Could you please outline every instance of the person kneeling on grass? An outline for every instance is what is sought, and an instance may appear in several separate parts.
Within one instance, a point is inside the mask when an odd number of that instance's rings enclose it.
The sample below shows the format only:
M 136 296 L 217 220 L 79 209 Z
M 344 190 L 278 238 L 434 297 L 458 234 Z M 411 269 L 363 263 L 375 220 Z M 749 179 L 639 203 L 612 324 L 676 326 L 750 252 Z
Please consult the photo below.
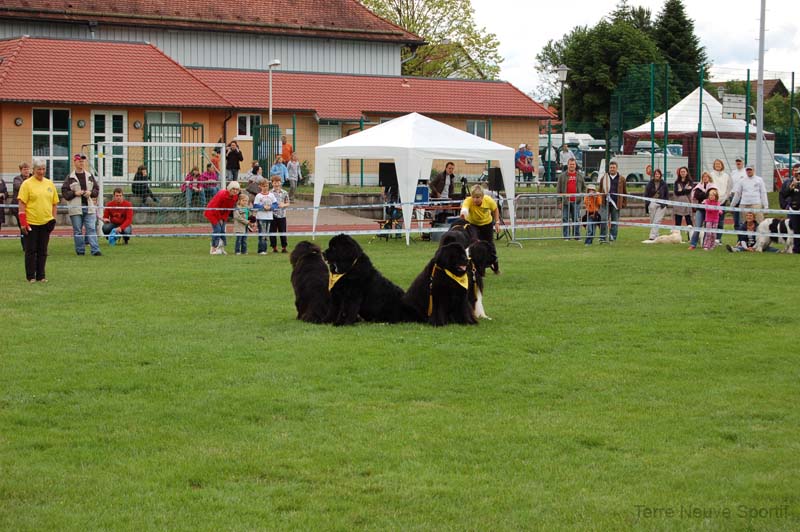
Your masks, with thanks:
M 494 232 L 500 233 L 500 225 L 499 210 L 497 204 L 493 198 L 485 195 L 482 187 L 479 184 L 472 187 L 470 196 L 463 201 L 460 216 L 476 229 L 479 239 L 490 244 L 492 261 L 491 268 L 496 274 L 500 273 L 494 241 Z
M 131 202 L 124 199 L 122 188 L 116 187 L 113 192 L 113 200 L 106 205 L 103 214 L 103 224 L 102 229 L 103 233 L 108 239 L 109 235 L 115 236 L 119 235 L 123 235 L 123 242 L 127 246 L 132 230 L 133 212 Z

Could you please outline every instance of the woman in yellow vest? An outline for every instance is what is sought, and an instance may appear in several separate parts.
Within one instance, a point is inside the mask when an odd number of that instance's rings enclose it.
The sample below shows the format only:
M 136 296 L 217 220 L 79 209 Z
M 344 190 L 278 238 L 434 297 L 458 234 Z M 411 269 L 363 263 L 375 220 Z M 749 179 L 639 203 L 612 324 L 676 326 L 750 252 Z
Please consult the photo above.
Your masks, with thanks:
M 491 267 L 495 274 L 499 274 L 499 266 L 496 255 L 496 251 L 494 243 L 494 232 L 500 232 L 500 220 L 498 207 L 496 202 L 492 197 L 485 195 L 481 185 L 474 185 L 471 190 L 471 194 L 463 201 L 461 209 L 461 218 L 468 222 L 471 226 L 475 228 L 478 238 L 489 243 L 491 247 L 492 259 Z
M 45 177 L 46 167 L 46 161 L 42 159 L 33 159 L 33 176 L 24 181 L 20 187 L 18 199 L 19 203 L 19 219 L 21 229 L 25 235 L 25 258 L 26 278 L 31 284 L 37 281 L 46 282 L 45 268 L 48 251 L 49 237 L 56 223 L 55 219 L 59 200 L 56 188 L 53 182 Z

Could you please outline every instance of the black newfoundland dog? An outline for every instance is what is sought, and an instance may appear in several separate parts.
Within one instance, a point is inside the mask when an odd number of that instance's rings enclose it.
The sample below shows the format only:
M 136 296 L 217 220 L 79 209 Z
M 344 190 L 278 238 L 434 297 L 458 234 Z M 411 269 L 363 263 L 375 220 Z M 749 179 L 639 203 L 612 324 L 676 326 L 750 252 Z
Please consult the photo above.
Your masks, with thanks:
M 468 260 L 465 248 L 460 243 L 452 242 L 439 247 L 434 257 L 412 283 L 407 292 L 404 299 L 407 304 L 415 309 L 418 317 L 434 326 L 442 326 L 450 323 L 469 324 L 477 323 L 469 297 L 469 289 Z
M 468 272 L 470 284 L 468 296 L 476 317 L 490 319 L 486 314 L 482 301 L 482 296 L 484 289 L 484 279 L 487 268 L 491 268 L 497 261 L 496 253 L 492 245 L 484 241 L 478 240 L 477 231 L 465 221 L 460 220 L 453 223 L 450 228 L 442 237 L 439 247 L 454 242 L 458 243 L 465 247 L 469 261 Z
M 330 296 L 328 288 L 328 269 L 323 259 L 321 248 L 312 242 L 302 241 L 295 246 L 290 256 L 290 262 L 292 267 L 291 282 L 295 295 L 295 304 L 297 311 L 297 319 L 312 323 L 323 323 L 330 310 Z
M 402 300 L 404 294 L 402 289 L 384 277 L 373 265 L 358 243 L 348 235 L 340 234 L 331 239 L 323 255 L 328 264 L 330 272 L 330 284 L 331 306 L 325 321 L 337 325 L 355 324 L 359 317 L 365 321 L 394 323 L 408 321 L 415 321 L 415 314 Z

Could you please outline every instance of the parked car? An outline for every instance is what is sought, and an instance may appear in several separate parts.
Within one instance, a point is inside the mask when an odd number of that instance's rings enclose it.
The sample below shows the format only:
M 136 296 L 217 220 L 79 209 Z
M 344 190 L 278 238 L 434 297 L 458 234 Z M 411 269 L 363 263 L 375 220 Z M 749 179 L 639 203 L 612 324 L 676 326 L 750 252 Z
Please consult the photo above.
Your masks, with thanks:
M 672 156 L 683 156 L 683 146 L 680 144 L 668 144 L 667 147 L 668 154 Z
M 651 153 L 651 150 L 655 150 L 655 152 L 659 152 L 662 148 L 656 143 L 652 143 L 649 141 L 637 141 L 634 149 L 634 153 L 647 153 L 647 154 Z

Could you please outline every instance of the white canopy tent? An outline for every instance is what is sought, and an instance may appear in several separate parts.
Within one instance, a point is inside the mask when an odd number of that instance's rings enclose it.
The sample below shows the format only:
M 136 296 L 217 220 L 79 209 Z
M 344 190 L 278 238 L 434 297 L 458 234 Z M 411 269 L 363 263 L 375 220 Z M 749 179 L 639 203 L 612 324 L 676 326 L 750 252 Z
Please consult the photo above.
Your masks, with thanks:
M 410 243 L 410 233 L 416 187 L 420 179 L 429 180 L 433 159 L 476 160 L 498 161 L 502 174 L 513 236 L 515 225 L 514 196 L 514 149 L 479 137 L 416 113 L 412 113 L 349 136 L 315 148 L 314 198 L 313 231 L 316 231 L 319 208 L 330 159 L 390 159 L 394 161 L 397 173 L 399 193 L 407 244 Z
M 756 144 L 756 127 L 748 125 L 744 119 L 723 118 L 723 105 L 705 90 L 698 88 L 688 95 L 663 114 L 659 115 L 653 119 L 655 139 L 663 139 L 665 122 L 668 126 L 668 139 L 680 141 L 683 146 L 683 155 L 688 157 L 690 170 L 694 171 L 698 162 L 698 145 L 700 149 L 700 167 L 711 170 L 715 159 L 721 159 L 728 169 L 734 167 L 734 157 L 745 155 L 745 139 L 749 138 L 749 145 L 752 149 L 749 162 L 754 162 L 760 169 L 772 169 L 774 165 L 773 155 L 775 134 L 764 130 L 764 148 L 761 161 L 754 161 Z M 639 126 L 624 132 L 624 154 L 633 153 L 636 140 L 650 140 L 651 130 L 651 122 L 647 121 Z M 702 117 L 702 135 L 698 135 L 698 121 Z M 702 115 L 699 111 L 702 93 Z M 770 186 L 771 180 L 766 179 L 767 185 Z

